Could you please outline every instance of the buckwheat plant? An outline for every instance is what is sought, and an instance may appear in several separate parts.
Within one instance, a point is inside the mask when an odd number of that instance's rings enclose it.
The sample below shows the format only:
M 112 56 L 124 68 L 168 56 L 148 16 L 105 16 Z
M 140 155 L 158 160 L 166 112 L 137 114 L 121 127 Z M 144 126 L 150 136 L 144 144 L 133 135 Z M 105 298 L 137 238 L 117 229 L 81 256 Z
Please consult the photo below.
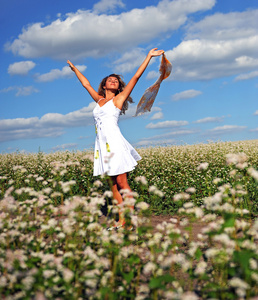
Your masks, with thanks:
M 258 250 L 257 191 L 258 141 L 245 142 L 204 144 L 189 146 L 153 147 L 139 150 L 143 158 L 138 167 L 130 175 L 129 180 L 134 192 L 123 191 L 124 204 L 119 206 L 114 201 L 107 177 L 92 178 L 92 153 L 84 151 L 28 154 L 16 153 L 0 155 L 0 299 L 75 299 L 250 299 L 254 299 L 258 294 Z M 126 220 L 126 227 L 115 230 L 107 230 L 114 225 L 117 214 L 122 212 Z M 153 227 L 152 218 L 153 214 L 163 214 L 165 219 Z

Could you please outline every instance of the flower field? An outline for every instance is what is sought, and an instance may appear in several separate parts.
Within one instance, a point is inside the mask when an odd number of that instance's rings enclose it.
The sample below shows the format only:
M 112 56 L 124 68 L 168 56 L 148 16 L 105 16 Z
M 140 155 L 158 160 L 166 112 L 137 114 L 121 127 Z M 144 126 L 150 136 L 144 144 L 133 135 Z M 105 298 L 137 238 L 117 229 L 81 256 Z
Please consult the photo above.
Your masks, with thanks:
M 137 150 L 143 158 L 134 171 L 129 174 L 129 183 L 133 191 L 131 195 L 124 191 L 124 205 L 119 207 L 113 202 L 108 178 L 93 177 L 93 153 L 84 151 L 28 154 L 16 153 L 0 155 L 0 299 L 33 299 L 37 300 L 52 299 L 185 299 L 257 299 L 258 293 L 258 155 L 258 140 L 248 141 L 148 148 Z M 125 212 L 126 226 L 117 230 L 107 230 L 117 216 L 118 210 Z M 171 216 L 168 221 L 164 221 L 153 228 L 151 221 L 153 215 Z M 196 224 L 200 225 L 200 230 L 197 234 L 193 229 Z M 135 211 L 131 213 L 129 206 L 135 204 Z

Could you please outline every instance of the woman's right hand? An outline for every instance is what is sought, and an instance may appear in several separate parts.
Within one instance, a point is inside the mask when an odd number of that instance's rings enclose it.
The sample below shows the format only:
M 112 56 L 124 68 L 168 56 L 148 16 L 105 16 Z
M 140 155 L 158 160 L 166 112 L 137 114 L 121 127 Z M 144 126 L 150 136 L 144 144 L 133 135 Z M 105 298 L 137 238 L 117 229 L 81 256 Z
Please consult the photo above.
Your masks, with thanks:
M 150 55 L 150 57 L 153 57 L 162 55 L 164 52 L 164 50 L 158 50 L 158 48 L 154 48 L 150 50 L 148 55 Z
M 72 71 L 75 71 L 75 67 L 68 59 L 67 62 L 68 63 L 70 68 L 71 68 Z

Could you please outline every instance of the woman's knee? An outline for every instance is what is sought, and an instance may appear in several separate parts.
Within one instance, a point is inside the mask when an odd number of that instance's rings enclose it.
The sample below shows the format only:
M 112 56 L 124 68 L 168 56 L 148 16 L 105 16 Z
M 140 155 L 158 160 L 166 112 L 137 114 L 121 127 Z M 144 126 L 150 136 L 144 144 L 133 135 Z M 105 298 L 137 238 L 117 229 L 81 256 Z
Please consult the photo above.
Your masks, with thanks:
M 116 180 L 117 184 L 120 189 L 124 189 L 128 188 L 128 185 L 126 173 L 125 174 L 121 174 L 117 176 Z

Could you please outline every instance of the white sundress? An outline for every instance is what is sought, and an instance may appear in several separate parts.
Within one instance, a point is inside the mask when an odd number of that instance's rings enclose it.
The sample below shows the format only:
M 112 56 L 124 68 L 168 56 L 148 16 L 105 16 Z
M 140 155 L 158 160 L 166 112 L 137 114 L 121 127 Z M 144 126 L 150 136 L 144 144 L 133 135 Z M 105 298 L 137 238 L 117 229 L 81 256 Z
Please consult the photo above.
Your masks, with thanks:
M 94 157 L 94 171 L 93 175 L 96 176 L 104 174 L 111 176 L 122 174 L 133 170 L 137 164 L 137 161 L 141 159 L 140 155 L 137 152 L 123 136 L 118 126 L 118 122 L 121 110 L 114 105 L 113 98 L 101 107 L 97 104 L 93 111 L 93 115 L 95 123 L 96 135 Z

